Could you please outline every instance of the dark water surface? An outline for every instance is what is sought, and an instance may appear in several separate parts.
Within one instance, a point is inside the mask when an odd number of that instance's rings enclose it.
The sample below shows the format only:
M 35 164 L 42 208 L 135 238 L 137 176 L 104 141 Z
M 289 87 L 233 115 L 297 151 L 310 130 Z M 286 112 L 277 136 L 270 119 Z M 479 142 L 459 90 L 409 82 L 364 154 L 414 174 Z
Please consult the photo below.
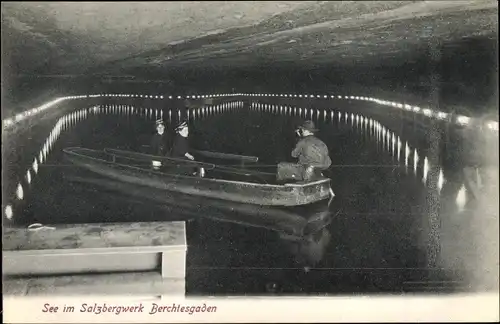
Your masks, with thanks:
M 228 216 L 225 222 L 203 215 L 184 214 L 182 209 L 117 195 L 105 193 L 91 186 L 71 183 L 64 177 L 75 169 L 62 159 L 62 148 L 80 146 L 95 149 L 113 148 L 141 150 L 149 143 L 157 116 L 132 113 L 116 110 L 108 113 L 90 114 L 62 132 L 29 188 L 24 189 L 24 207 L 21 214 L 16 215 L 16 223 L 26 225 L 37 222 L 44 224 L 188 220 L 187 294 L 259 294 L 268 292 L 299 293 L 313 292 L 336 293 L 369 292 L 419 290 L 410 287 L 405 283 L 430 277 L 443 277 L 442 272 L 426 270 L 426 247 L 423 241 L 427 234 L 425 210 L 425 187 L 420 178 L 386 149 L 369 132 L 335 116 L 314 118 L 320 130 L 318 136 L 330 147 L 333 166 L 328 172 L 336 196 L 329 207 L 331 224 L 311 237 L 296 241 L 285 239 L 260 219 L 250 220 L 245 225 L 226 222 L 234 219 Z M 193 147 L 206 150 L 258 156 L 262 165 L 288 160 L 295 143 L 294 127 L 297 119 L 287 115 L 252 110 L 247 108 L 218 114 L 207 114 L 190 119 L 190 140 Z M 308 210 L 302 208 L 294 211 L 307 217 Z M 313 267 L 309 272 L 304 271 L 304 265 Z

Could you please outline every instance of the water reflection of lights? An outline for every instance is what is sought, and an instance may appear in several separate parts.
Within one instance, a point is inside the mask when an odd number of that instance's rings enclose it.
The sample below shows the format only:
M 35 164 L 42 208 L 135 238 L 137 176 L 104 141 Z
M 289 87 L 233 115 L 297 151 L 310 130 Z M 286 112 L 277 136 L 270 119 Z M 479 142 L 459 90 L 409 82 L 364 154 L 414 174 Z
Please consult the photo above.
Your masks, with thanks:
M 17 187 L 16 194 L 16 195 L 19 200 L 22 200 L 24 197 L 24 193 L 22 185 L 19 183 Z
M 401 154 L 402 144 L 401 140 L 398 135 L 398 141 L 397 139 L 398 144 L 397 153 L 397 159 L 399 163 L 400 160 L 400 156 Z
M 487 123 L 487 127 L 492 130 L 497 131 L 499 130 L 499 123 L 494 121 L 492 121 Z
M 425 157 L 424 160 L 423 177 L 423 182 L 426 183 L 427 183 L 427 178 L 430 166 L 429 167 L 429 163 L 427 157 Z
M 394 133 L 392 133 L 392 147 L 391 152 L 392 150 L 392 154 L 394 157 L 395 152 L 396 138 Z
M 7 219 L 11 220 L 13 217 L 13 210 L 11 205 L 7 205 L 5 209 L 5 215 Z
M 459 212 L 463 211 L 467 202 L 467 191 L 465 185 L 462 185 L 462 186 L 458 192 L 456 199 L 456 202 Z
M 457 123 L 461 125 L 467 125 L 469 123 L 470 119 L 469 117 L 463 116 L 458 116 L 457 119 Z
M 391 143 L 390 140 L 391 134 L 390 130 L 386 128 L 386 137 L 385 135 L 386 147 L 385 147 L 389 152 Z
M 418 154 L 417 149 L 415 149 L 414 156 L 414 171 L 416 175 L 418 163 L 419 159 L 419 155 Z
M 36 158 L 35 158 L 32 166 L 35 173 L 36 175 L 38 172 L 38 162 Z
M 410 154 L 410 148 L 407 142 L 405 144 L 405 164 L 406 168 L 408 166 L 408 162 Z
M 438 190 L 440 193 L 442 189 L 445 181 L 443 171 L 441 168 L 439 172 L 437 186 L 438 186 Z

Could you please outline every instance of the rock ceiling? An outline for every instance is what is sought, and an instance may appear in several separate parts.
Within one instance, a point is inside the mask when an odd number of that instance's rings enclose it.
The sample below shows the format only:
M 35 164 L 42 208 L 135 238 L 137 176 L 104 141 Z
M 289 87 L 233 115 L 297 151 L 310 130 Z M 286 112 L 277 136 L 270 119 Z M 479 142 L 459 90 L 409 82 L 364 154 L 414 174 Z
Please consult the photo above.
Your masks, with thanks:
M 2 25 L 3 65 L 8 67 L 13 74 L 77 74 L 81 73 L 126 74 L 140 69 L 162 70 L 185 68 L 232 68 L 288 65 L 296 66 L 323 65 L 351 65 L 374 64 L 381 60 L 394 63 L 406 61 L 430 47 L 464 38 L 476 37 L 497 38 L 498 16 L 498 1 L 311 1 L 307 2 L 287 1 L 263 2 L 177 2 L 125 2 L 119 3 L 103 2 L 16 2 L 2 3 Z

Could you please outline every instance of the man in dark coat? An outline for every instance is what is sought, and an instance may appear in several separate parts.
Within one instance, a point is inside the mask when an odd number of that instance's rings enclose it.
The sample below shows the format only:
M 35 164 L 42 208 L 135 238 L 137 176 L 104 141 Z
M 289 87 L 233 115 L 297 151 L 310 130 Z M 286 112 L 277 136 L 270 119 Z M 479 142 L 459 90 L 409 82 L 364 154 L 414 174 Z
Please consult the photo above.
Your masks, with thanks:
M 280 163 L 278 166 L 278 180 L 284 180 L 288 179 L 303 180 L 309 181 L 323 176 L 321 172 L 329 168 L 332 162 L 329 156 L 329 150 L 325 143 L 315 136 L 317 130 L 314 125 L 313 121 L 308 120 L 301 125 L 296 131 L 296 132 L 300 139 L 299 140 L 291 154 L 293 157 L 298 159 L 298 163 L 294 164 L 288 163 Z
M 189 132 L 189 127 L 185 121 L 180 123 L 176 129 L 176 133 L 177 133 L 175 137 L 174 142 L 172 149 L 172 157 L 177 158 L 185 159 L 194 160 L 194 156 L 189 153 L 190 149 L 188 140 Z
M 189 132 L 189 128 L 186 121 L 184 121 L 177 126 L 176 130 L 176 134 L 172 148 L 171 155 L 173 158 L 189 160 L 194 161 L 194 156 L 190 153 L 190 149 L 188 140 Z M 196 175 L 200 177 L 204 177 L 205 171 L 203 167 L 197 167 L 189 164 L 187 165 L 181 165 L 183 164 L 177 166 L 179 174 L 190 175 Z
M 156 132 L 153 136 L 151 140 L 150 147 L 150 154 L 160 156 L 168 156 L 170 149 L 170 144 L 169 137 L 166 133 L 165 125 L 161 119 L 156 121 Z

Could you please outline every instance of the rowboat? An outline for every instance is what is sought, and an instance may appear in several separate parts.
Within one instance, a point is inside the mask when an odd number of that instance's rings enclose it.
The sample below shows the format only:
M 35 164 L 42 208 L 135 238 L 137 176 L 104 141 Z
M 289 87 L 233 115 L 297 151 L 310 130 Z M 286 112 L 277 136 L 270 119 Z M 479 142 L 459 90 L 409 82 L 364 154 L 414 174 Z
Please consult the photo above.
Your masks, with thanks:
M 281 184 L 276 182 L 274 174 L 253 170 L 249 170 L 204 162 L 163 157 L 128 151 L 111 149 L 99 150 L 77 147 L 71 147 L 63 150 L 65 158 L 73 164 L 102 177 L 134 185 L 147 187 L 164 192 L 176 192 L 188 195 L 234 202 L 238 203 L 268 206 L 296 206 L 307 205 L 330 198 L 330 179 L 324 178 L 312 182 L 292 183 Z M 205 177 L 193 176 L 191 170 L 202 168 L 206 171 Z M 152 161 L 161 161 L 163 168 L 159 170 L 151 168 Z M 226 155 L 222 152 L 219 158 L 236 159 L 237 155 Z
M 119 200 L 134 204 L 143 204 L 164 210 L 166 217 L 180 217 L 188 219 L 197 219 L 203 217 L 222 222 L 227 222 L 249 227 L 255 227 L 264 228 L 279 233 L 281 237 L 288 240 L 300 238 L 316 232 L 329 224 L 333 215 L 333 210 L 337 210 L 336 206 L 331 207 L 328 201 L 324 200 L 310 205 L 286 207 L 282 206 L 267 206 L 241 203 L 190 195 L 174 192 L 167 193 L 150 187 L 139 186 L 132 184 L 107 178 L 65 174 L 65 180 L 72 182 L 72 186 L 83 185 L 104 194 L 107 200 Z

